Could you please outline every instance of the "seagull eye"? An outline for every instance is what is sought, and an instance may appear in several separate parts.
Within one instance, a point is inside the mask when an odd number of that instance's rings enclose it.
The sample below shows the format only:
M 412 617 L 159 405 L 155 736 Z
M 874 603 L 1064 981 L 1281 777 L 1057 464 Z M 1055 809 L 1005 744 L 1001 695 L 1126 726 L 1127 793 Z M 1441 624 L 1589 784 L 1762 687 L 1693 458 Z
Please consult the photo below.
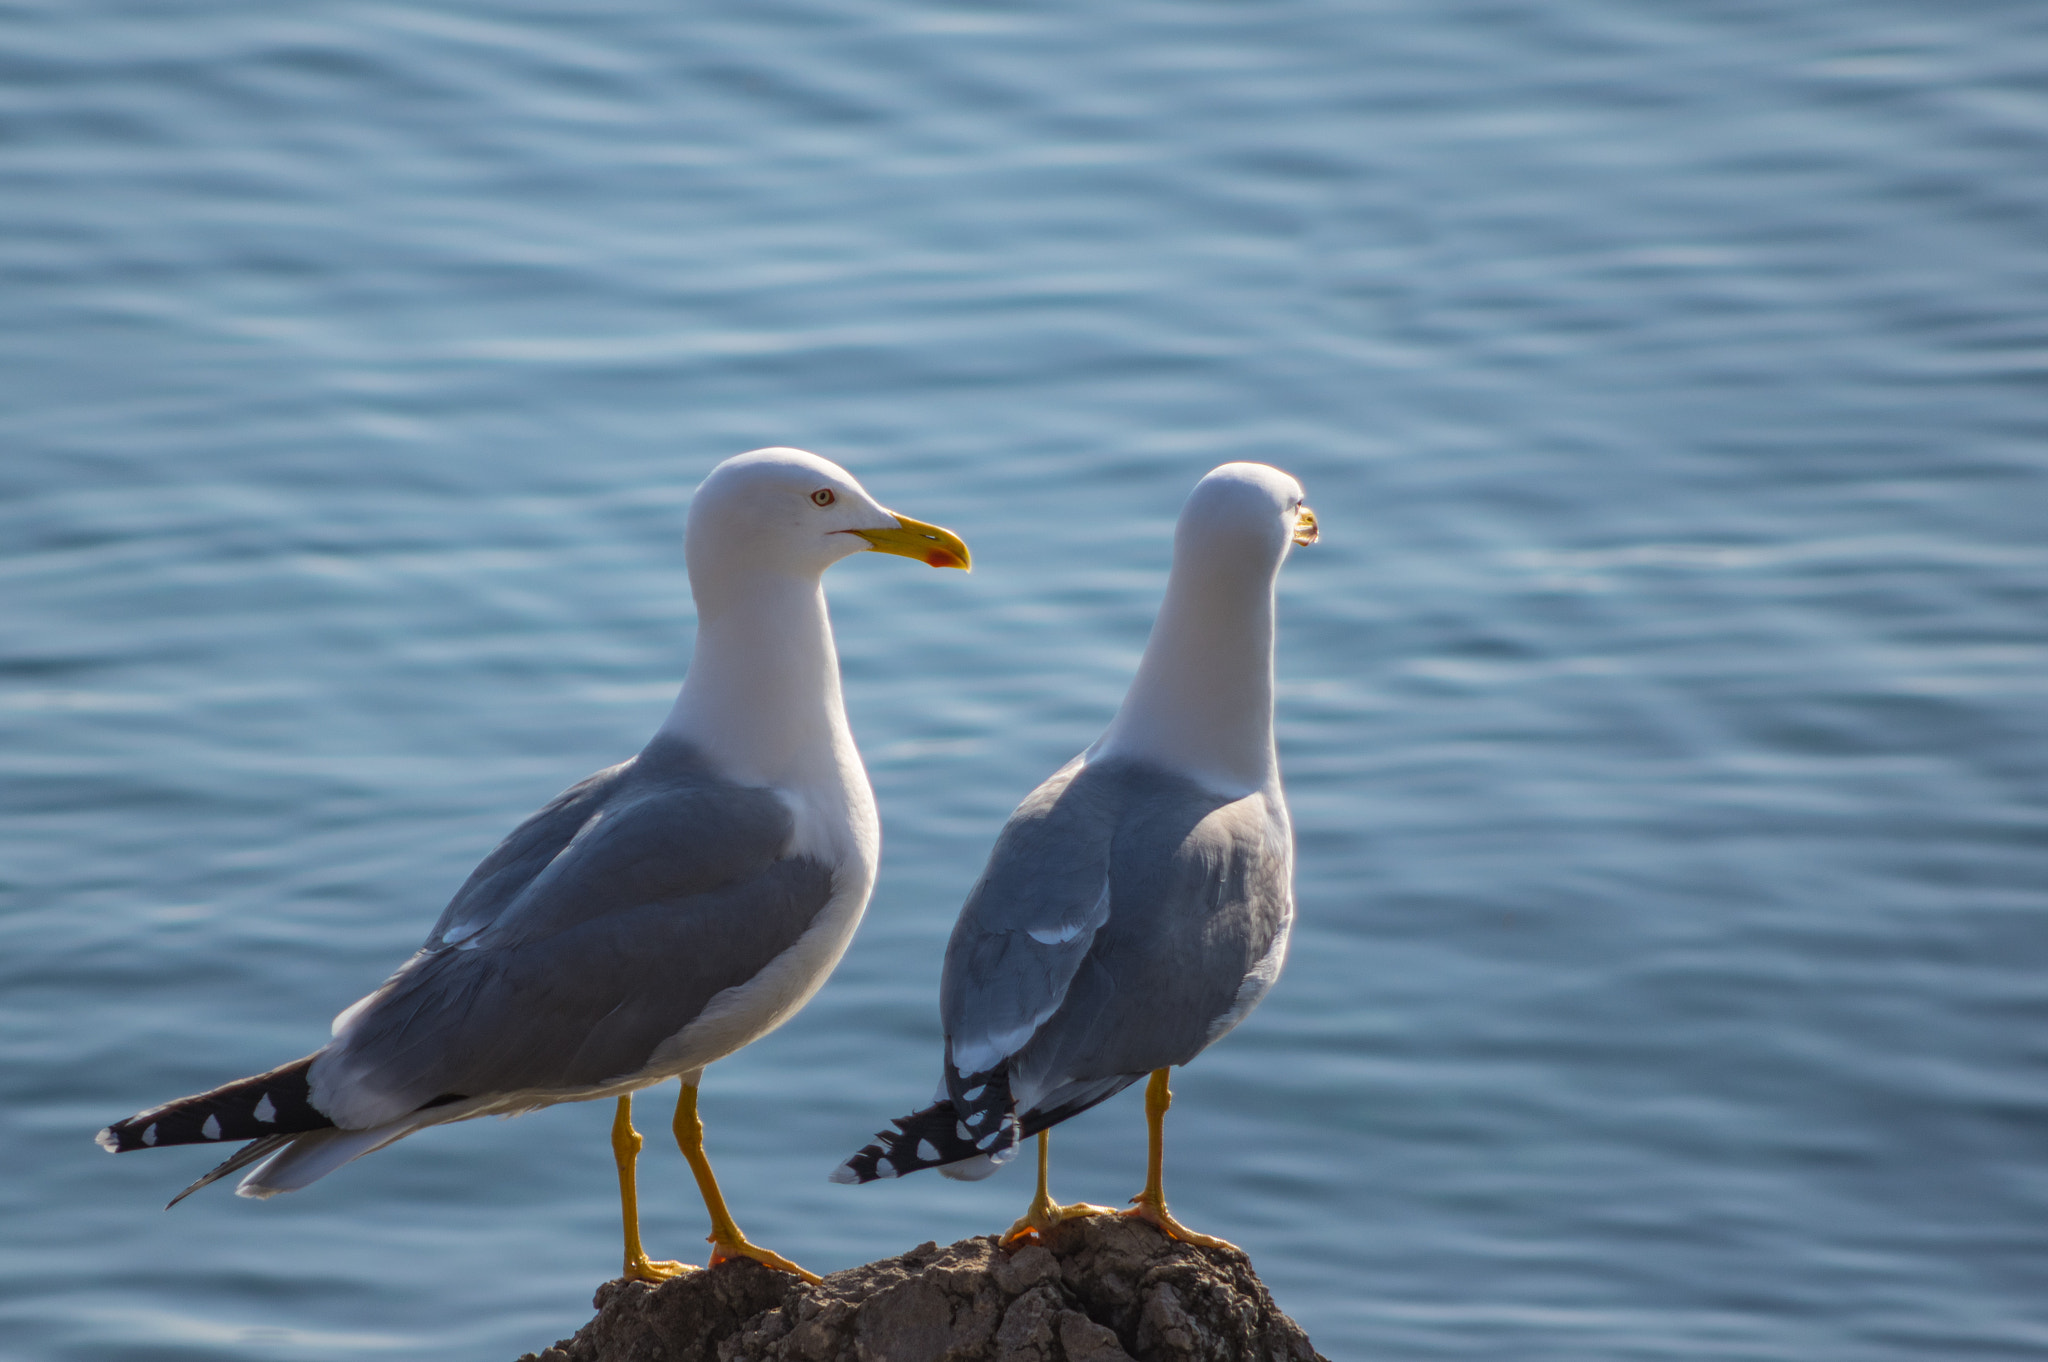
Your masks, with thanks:
M 831 506 L 836 500 L 836 496 L 833 490 L 829 488 L 822 488 L 813 492 L 810 496 L 810 500 L 819 507 Z

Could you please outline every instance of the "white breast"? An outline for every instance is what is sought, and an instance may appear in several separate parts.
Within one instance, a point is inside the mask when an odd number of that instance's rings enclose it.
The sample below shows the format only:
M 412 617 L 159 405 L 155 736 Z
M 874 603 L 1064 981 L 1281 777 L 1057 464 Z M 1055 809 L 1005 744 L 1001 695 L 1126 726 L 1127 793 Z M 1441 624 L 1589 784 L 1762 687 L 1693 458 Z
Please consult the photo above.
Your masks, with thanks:
M 656 1048 L 642 1074 L 648 1082 L 695 1070 L 733 1053 L 787 1021 L 817 992 L 843 955 L 864 912 L 872 886 L 873 870 L 855 865 L 835 876 L 834 892 L 806 932 L 751 979 L 717 993 L 694 1020 Z

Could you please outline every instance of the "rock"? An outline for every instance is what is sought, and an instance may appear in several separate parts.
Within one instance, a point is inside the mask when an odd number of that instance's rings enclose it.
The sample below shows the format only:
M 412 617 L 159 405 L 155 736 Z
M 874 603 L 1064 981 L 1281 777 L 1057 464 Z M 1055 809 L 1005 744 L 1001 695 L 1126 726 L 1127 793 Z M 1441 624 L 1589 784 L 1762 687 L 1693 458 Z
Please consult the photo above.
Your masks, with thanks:
M 929 1242 L 903 1255 L 831 1275 L 816 1287 L 750 1262 L 737 1261 L 654 1285 L 617 1279 L 597 1289 L 596 1317 L 574 1336 L 519 1362 L 1324 1362 L 1304 1334 L 1275 1304 L 1243 1255 L 1180 1244 L 1139 1221 L 1106 1216 L 1071 1221 L 1013 1254 L 1000 1250 L 993 1236 L 964 1240 L 943 1249 Z

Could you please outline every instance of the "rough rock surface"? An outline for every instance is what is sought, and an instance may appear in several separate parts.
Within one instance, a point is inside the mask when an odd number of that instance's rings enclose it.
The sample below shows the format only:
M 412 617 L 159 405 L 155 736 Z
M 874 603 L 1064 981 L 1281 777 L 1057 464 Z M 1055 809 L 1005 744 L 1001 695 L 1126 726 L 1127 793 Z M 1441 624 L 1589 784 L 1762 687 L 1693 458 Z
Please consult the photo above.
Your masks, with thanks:
M 943 1249 L 929 1242 L 903 1255 L 831 1275 L 815 1287 L 749 1262 L 733 1262 L 654 1285 L 617 1279 L 598 1288 L 595 1318 L 574 1336 L 519 1362 L 1324 1362 L 1301 1330 L 1278 1309 L 1242 1254 L 1193 1248 L 1123 1217 L 1094 1217 L 1057 1227 L 1045 1242 L 1006 1254 L 991 1236 L 964 1240 Z

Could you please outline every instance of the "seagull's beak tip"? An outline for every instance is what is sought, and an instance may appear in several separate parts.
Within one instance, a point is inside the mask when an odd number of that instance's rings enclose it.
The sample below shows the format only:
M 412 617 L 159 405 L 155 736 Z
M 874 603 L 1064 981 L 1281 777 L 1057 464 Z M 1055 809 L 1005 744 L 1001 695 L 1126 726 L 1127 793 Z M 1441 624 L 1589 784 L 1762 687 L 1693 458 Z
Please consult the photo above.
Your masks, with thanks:
M 897 522 L 892 528 L 847 531 L 867 541 L 872 550 L 922 561 L 933 568 L 955 568 L 965 571 L 971 570 L 971 555 L 965 543 L 954 533 L 941 527 L 890 512 Z

